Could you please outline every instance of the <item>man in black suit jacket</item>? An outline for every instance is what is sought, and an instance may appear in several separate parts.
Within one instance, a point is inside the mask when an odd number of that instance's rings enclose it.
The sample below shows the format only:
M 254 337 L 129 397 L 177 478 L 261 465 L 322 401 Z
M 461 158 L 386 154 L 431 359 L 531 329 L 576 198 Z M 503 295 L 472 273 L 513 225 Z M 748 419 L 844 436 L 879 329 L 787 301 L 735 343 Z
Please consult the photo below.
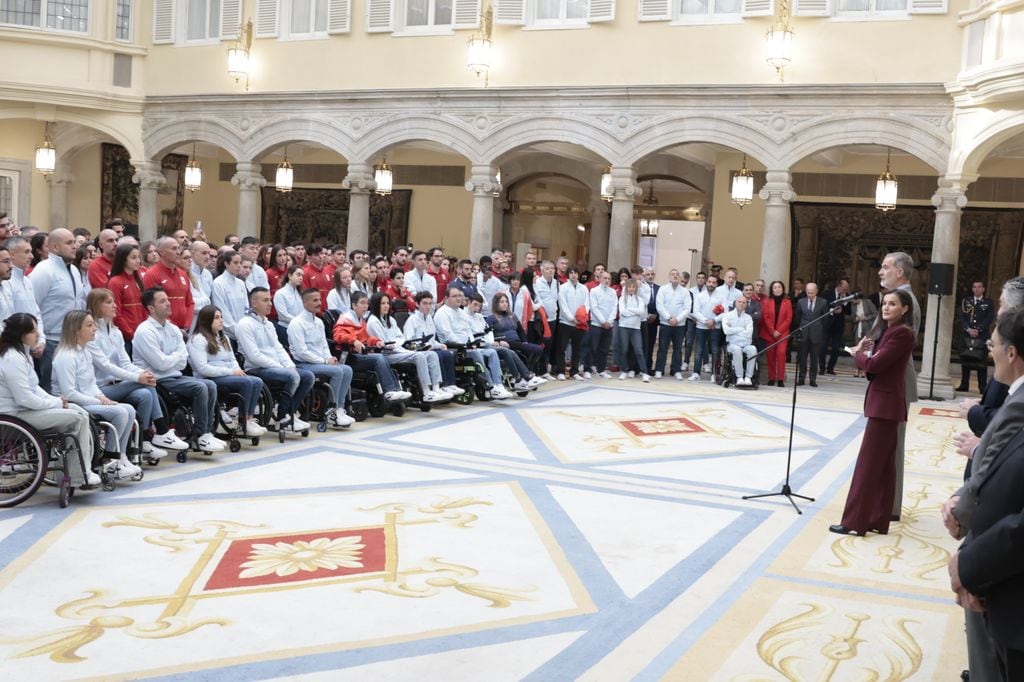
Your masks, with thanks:
M 951 586 L 958 596 L 958 602 L 968 610 L 968 644 L 972 678 L 1013 680 L 1024 679 L 1024 510 L 1024 391 L 1019 390 L 1024 373 L 1024 310 L 1013 310 L 1000 317 L 992 340 L 996 379 L 1015 389 L 990 423 L 975 451 L 971 477 L 943 509 L 944 520 L 953 537 L 967 537 L 958 553 L 950 561 Z M 984 619 L 977 615 L 984 611 Z
M 823 322 L 825 326 L 825 341 L 822 348 L 819 367 L 820 373 L 835 375 L 835 368 L 839 354 L 844 345 L 844 336 L 846 317 L 850 312 L 850 304 L 837 306 L 838 310 L 833 315 L 831 319 Z M 826 291 L 823 297 L 831 309 L 835 301 L 849 294 L 849 282 L 845 279 L 841 279 L 835 288 Z
M 653 350 L 655 346 L 660 323 L 656 306 L 656 298 L 660 285 L 655 282 L 655 271 L 651 268 L 646 268 L 644 272 L 644 278 L 651 289 L 651 293 L 647 309 L 648 315 L 646 319 L 647 331 L 645 353 L 646 362 L 649 369 L 653 367 Z
M 803 330 L 801 334 L 798 356 L 798 378 L 797 385 L 804 385 L 809 363 L 811 387 L 817 387 L 816 379 L 818 372 L 818 366 L 819 358 L 824 347 L 825 333 L 823 326 L 828 321 L 821 321 Z M 794 303 L 796 324 L 799 328 L 811 322 L 829 314 L 828 304 L 818 296 L 818 288 L 815 282 L 808 282 L 804 288 L 805 298 L 799 299 Z

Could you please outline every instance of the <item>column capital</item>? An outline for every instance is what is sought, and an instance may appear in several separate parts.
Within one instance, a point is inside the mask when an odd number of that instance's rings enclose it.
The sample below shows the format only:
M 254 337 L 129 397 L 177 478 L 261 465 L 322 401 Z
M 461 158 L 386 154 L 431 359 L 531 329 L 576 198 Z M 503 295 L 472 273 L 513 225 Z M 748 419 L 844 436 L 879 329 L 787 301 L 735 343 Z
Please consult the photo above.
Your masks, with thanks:
M 471 168 L 471 173 L 470 177 L 465 184 L 465 189 L 477 196 L 492 196 L 496 193 L 500 192 L 502 188 L 496 177 L 497 169 L 493 166 L 489 164 L 474 164 Z
M 942 179 L 939 187 L 933 195 L 930 202 L 935 206 L 937 211 L 951 211 L 958 212 L 968 204 L 965 192 L 955 185 L 942 186 L 945 184 Z
M 643 190 L 636 182 L 637 175 L 635 169 L 631 166 L 611 166 L 611 182 L 610 186 L 613 196 L 613 201 L 622 201 L 635 202 L 638 198 L 642 197 Z
M 766 174 L 766 182 L 757 195 L 763 200 L 772 203 L 786 203 L 794 200 L 797 196 L 792 187 L 791 182 L 791 173 L 787 170 L 769 170 Z
M 231 179 L 231 183 L 243 191 L 256 191 L 267 185 L 267 180 L 262 174 L 262 169 L 261 164 L 248 162 L 238 162 L 236 165 L 236 172 Z
M 349 190 L 351 193 L 364 194 L 368 194 L 376 189 L 376 185 L 374 179 L 374 171 L 371 164 L 363 162 L 350 162 L 347 167 L 347 174 L 342 183 L 342 187 Z
M 163 188 L 166 184 L 166 179 L 162 171 L 161 163 L 154 161 L 133 161 L 132 164 L 135 170 L 132 181 L 140 186 L 140 189 L 158 189 Z
M 74 183 L 75 179 L 74 175 L 66 171 L 59 171 L 50 175 L 45 179 L 50 186 L 66 186 Z

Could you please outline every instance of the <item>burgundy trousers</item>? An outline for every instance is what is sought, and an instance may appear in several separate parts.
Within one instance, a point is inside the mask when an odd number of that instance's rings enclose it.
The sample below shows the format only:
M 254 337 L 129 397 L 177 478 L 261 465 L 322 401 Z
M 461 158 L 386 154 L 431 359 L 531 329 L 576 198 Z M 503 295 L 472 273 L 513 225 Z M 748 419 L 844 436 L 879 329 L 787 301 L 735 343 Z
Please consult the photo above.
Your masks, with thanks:
M 899 422 L 874 418 L 869 418 L 857 460 L 841 523 L 849 529 L 862 533 L 872 530 L 887 534 L 891 516 L 895 490 L 895 452 L 897 444 L 897 431 Z

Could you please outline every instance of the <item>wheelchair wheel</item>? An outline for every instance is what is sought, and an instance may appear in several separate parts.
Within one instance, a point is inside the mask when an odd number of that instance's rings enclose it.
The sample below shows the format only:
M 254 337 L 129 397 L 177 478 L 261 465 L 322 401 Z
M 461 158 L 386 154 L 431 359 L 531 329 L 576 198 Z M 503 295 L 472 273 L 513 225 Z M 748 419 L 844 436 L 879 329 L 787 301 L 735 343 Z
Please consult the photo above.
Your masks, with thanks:
M 180 463 L 186 463 L 188 459 L 188 455 L 187 451 L 179 451 L 176 456 L 176 460 Z
M 286 434 L 285 429 L 281 428 L 279 428 L 277 432 L 279 443 L 284 443 L 286 438 Z
M 32 496 L 43 482 L 47 470 L 48 458 L 43 442 L 32 428 L 20 420 L 10 417 L 0 419 L 0 507 L 12 507 Z
M 136 482 L 143 480 L 144 476 L 144 472 L 141 468 L 140 470 L 137 474 L 133 475 L 130 479 L 131 481 Z
M 260 443 L 260 437 L 252 437 L 251 440 L 251 444 L 254 446 L 258 446 Z
M 60 508 L 66 508 L 69 504 L 74 490 L 70 483 L 70 477 L 64 476 L 60 479 L 59 488 L 59 496 L 58 500 Z
M 357 422 L 364 422 L 369 416 L 369 412 L 367 404 L 365 400 L 353 400 L 350 404 L 348 412 Z
M 266 427 L 271 423 L 273 415 L 274 404 L 273 396 L 270 390 L 264 382 L 261 388 L 261 393 L 257 403 L 256 414 L 257 421 L 261 426 Z
M 394 403 L 390 405 L 390 413 L 397 417 L 401 417 L 405 414 L 406 410 L 406 406 L 404 402 L 399 401 Z
M 239 452 L 241 448 L 241 444 L 238 438 L 232 438 L 229 442 L 229 450 L 231 453 L 235 453 Z
M 376 418 L 381 418 L 387 414 L 389 407 L 389 403 L 382 396 L 378 396 L 368 403 L 368 414 Z
M 460 405 L 469 405 L 473 403 L 475 396 L 472 387 L 467 388 L 463 387 L 465 392 L 452 398 L 454 402 Z
M 109 492 L 114 490 L 116 486 L 114 479 L 106 472 L 105 468 L 101 468 L 100 474 L 102 491 Z
M 432 404 L 426 401 L 421 398 L 419 404 L 419 408 L 422 412 L 426 413 L 430 412 L 432 408 Z

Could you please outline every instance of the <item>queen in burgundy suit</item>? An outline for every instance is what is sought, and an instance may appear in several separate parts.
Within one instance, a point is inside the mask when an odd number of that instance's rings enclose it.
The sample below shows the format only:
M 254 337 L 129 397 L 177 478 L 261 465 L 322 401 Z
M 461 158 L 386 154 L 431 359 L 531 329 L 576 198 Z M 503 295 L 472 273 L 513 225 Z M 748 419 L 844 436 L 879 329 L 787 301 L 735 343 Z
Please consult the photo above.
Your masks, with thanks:
M 833 533 L 864 535 L 870 530 L 883 534 L 888 531 L 895 491 L 895 457 L 898 424 L 907 420 L 904 373 L 915 343 L 915 335 L 912 326 L 913 307 L 909 292 L 898 289 L 886 293 L 882 301 L 881 319 L 873 333 L 864 337 L 853 350 L 856 367 L 866 372 L 869 379 L 865 400 L 864 414 L 868 419 L 841 522 L 828 528 Z

